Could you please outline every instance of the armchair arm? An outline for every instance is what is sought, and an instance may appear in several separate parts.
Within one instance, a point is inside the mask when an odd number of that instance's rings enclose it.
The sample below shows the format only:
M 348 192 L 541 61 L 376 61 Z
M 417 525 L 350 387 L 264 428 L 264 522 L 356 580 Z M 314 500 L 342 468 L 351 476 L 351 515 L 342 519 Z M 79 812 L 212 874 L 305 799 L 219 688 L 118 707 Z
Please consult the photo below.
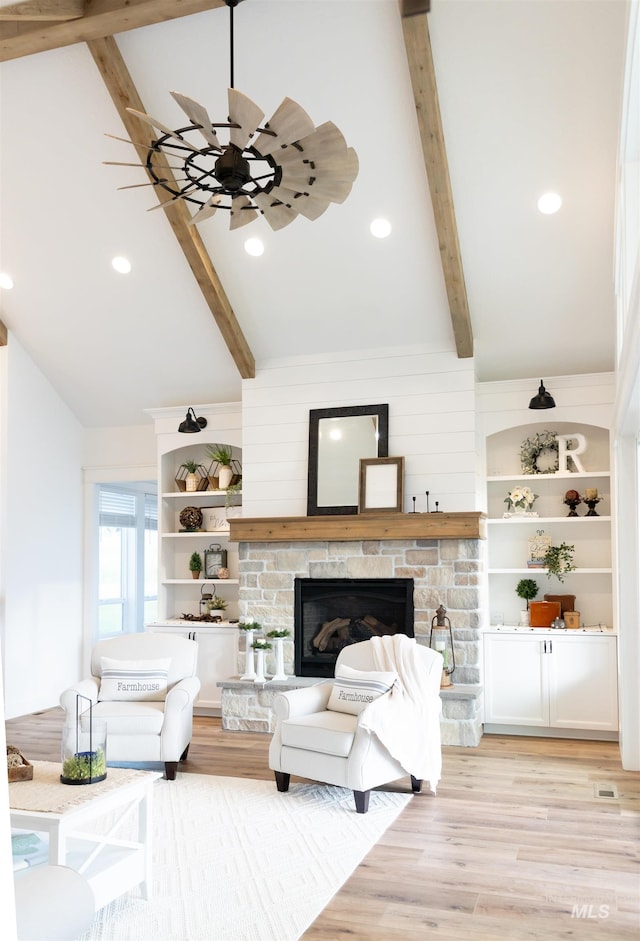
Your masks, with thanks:
M 99 680 L 95 677 L 89 677 L 78 682 L 72 687 L 67 689 L 61 694 L 59 702 L 66 712 L 67 717 L 75 719 L 76 711 L 76 694 L 90 699 L 94 706 L 98 698 L 99 688 Z M 82 713 L 89 707 L 85 704 L 81 709 Z
M 309 715 L 326 709 L 333 683 L 328 682 L 279 693 L 273 699 L 273 711 L 278 719 L 283 720 L 296 716 Z
M 201 684 L 198 676 L 190 676 L 179 681 L 168 691 L 165 702 L 165 715 L 176 710 L 183 710 L 190 707 L 197 697 Z

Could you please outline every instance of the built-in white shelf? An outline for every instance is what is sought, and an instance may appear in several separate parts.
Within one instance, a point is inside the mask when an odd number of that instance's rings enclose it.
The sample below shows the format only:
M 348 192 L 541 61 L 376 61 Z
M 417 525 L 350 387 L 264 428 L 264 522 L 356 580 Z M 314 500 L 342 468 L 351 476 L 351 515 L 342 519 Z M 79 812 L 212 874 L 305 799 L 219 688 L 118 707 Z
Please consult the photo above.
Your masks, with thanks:
M 532 568 L 524 567 L 522 568 L 491 568 L 488 570 L 489 574 L 510 574 L 527 574 L 531 576 L 538 574 L 541 575 L 546 575 L 548 571 L 544 568 Z M 612 568 L 577 568 L 565 574 L 565 578 L 575 575 L 612 574 Z
M 518 474 L 496 475 L 486 477 L 487 482 L 500 481 L 537 481 L 550 480 L 557 481 L 562 480 L 568 483 L 573 479 L 608 478 L 611 476 L 609 471 L 588 471 L 568 474 Z
M 487 523 L 491 525 L 533 524 L 537 525 L 545 523 L 563 523 L 567 522 L 572 525 L 580 523 L 586 523 L 593 524 L 599 521 L 609 523 L 611 522 L 611 516 L 583 516 L 571 517 L 567 516 L 549 517 L 529 517 L 514 515 L 507 518 L 488 518 Z
M 229 529 L 214 530 L 212 531 L 200 530 L 192 532 L 166 532 L 161 534 L 161 538 L 177 538 L 184 539 L 189 537 L 202 539 L 211 536 L 229 536 Z
M 230 578 L 222 579 L 206 579 L 202 578 L 198 579 L 191 579 L 163 579 L 160 584 L 167 585 L 194 585 L 202 584 L 235 585 L 239 584 L 239 580 Z

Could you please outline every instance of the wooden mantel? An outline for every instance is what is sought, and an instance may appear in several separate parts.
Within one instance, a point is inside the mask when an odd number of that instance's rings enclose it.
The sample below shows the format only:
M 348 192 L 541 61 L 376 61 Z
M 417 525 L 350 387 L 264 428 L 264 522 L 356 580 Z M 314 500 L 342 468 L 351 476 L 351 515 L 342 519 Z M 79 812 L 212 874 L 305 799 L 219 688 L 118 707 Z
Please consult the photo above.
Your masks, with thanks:
M 398 513 L 325 516 L 242 518 L 231 518 L 230 523 L 230 540 L 236 542 L 279 542 L 440 539 L 486 539 L 486 514 L 480 512 Z

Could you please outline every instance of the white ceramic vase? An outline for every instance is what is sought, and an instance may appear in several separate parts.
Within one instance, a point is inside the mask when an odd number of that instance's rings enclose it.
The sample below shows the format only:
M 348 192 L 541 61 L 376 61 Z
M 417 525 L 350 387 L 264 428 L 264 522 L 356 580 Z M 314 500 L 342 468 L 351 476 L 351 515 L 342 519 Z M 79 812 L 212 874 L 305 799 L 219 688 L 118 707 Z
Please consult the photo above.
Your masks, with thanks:
M 197 474 L 193 473 L 188 473 L 186 477 L 185 482 L 186 492 L 196 492 L 198 488 L 198 484 L 199 478 Z
M 287 677 L 284 671 L 284 653 L 283 648 L 284 642 L 284 638 L 274 638 L 275 644 L 275 673 L 271 681 L 283 681 L 287 679 Z
M 230 486 L 233 475 L 233 472 L 231 467 L 227 465 L 221 465 L 218 470 L 218 475 L 219 489 L 226 490 Z
M 530 623 L 530 618 L 528 609 L 520 611 L 520 626 L 528 627 Z
M 254 631 L 244 631 L 246 647 L 245 650 L 245 670 L 240 680 L 253 680 L 256 676 L 254 664 L 254 652 L 252 647 Z

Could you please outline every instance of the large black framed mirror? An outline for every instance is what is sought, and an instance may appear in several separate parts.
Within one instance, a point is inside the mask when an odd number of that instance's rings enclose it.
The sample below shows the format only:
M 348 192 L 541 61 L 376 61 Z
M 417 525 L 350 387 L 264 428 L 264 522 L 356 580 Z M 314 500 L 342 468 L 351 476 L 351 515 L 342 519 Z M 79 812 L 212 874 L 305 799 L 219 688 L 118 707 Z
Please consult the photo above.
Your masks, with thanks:
M 345 515 L 358 513 L 359 462 L 361 458 L 388 457 L 388 404 L 343 407 L 309 410 L 309 451 L 307 515 Z

